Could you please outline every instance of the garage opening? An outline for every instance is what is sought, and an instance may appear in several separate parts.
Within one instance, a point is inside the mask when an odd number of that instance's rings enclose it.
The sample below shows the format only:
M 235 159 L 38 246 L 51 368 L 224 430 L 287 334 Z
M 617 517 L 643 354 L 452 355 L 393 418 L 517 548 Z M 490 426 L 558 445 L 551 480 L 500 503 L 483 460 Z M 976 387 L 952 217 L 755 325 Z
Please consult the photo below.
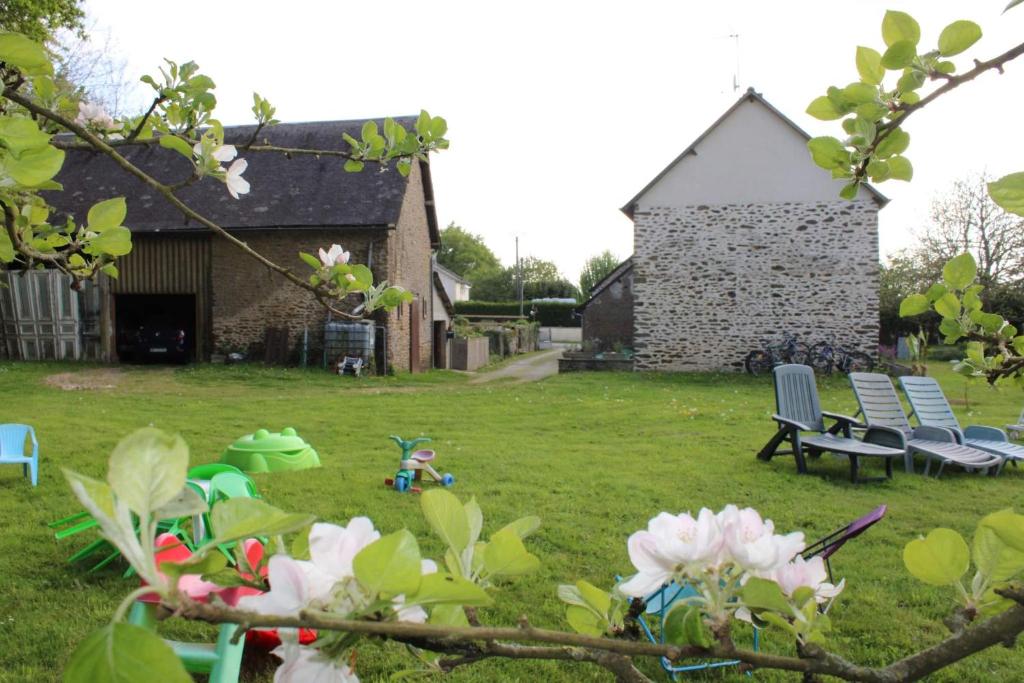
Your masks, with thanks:
M 115 322 L 117 353 L 121 362 L 136 363 L 187 363 L 195 360 L 196 322 L 196 297 L 192 294 L 145 295 L 119 294 L 115 298 Z

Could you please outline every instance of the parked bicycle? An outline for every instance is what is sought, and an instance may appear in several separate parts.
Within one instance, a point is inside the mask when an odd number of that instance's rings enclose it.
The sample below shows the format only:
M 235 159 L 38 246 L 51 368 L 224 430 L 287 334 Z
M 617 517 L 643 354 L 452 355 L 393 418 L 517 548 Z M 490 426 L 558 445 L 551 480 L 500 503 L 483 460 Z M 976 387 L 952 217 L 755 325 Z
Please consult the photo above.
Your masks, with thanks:
M 830 375 L 835 369 L 844 374 L 854 372 L 871 372 L 875 365 L 874 360 L 869 354 L 858 351 L 850 351 L 841 346 L 835 345 L 833 341 L 822 341 L 815 344 L 810 350 L 804 363 L 809 365 L 822 374 Z
M 798 340 L 796 336 L 787 334 L 783 336 L 783 341 L 775 344 L 770 343 L 766 340 L 761 340 L 762 349 L 753 350 L 748 353 L 744 361 L 744 367 L 749 374 L 756 375 L 768 373 L 777 365 L 795 363 L 801 364 L 806 362 L 810 349 L 806 343 Z

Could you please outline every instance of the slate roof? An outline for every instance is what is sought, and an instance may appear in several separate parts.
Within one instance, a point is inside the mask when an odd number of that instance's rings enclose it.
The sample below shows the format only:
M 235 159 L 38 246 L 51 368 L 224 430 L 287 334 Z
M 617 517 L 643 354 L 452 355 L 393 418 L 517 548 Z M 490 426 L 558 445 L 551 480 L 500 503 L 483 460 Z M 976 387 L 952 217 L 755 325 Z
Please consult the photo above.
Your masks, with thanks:
M 640 198 L 655 185 L 674 167 L 690 154 L 696 154 L 695 148 L 739 107 L 745 102 L 751 101 L 758 102 L 774 114 L 806 140 L 810 140 L 811 136 L 798 125 L 770 103 L 751 86 L 738 100 L 680 154 L 619 210 L 625 214 L 632 220 L 635 207 Z M 878 206 L 882 208 L 889 202 L 888 198 L 871 185 L 863 182 L 863 187 L 868 191 Z
M 602 292 L 609 286 L 631 271 L 633 267 L 632 256 L 630 256 L 621 263 L 601 280 L 592 287 L 589 293 L 588 298 L 585 302 L 577 306 L 574 310 L 581 312 Z
M 248 229 L 322 227 L 355 228 L 385 228 L 397 225 L 408 180 L 391 167 L 383 173 L 370 163 L 358 174 L 343 171 L 343 158 L 297 155 L 291 158 L 279 153 L 239 152 L 249 163 L 244 175 L 251 185 L 251 192 L 237 200 L 231 197 L 222 182 L 206 179 L 178 191 L 179 198 L 200 213 L 227 229 Z M 84 221 L 88 208 L 97 201 L 120 195 L 128 198 L 128 213 L 125 223 L 135 232 L 158 232 L 204 230 L 202 226 L 184 221 L 184 217 L 149 187 L 120 169 L 111 159 L 93 152 L 70 150 L 58 179 L 65 191 L 48 195 L 48 202 Z M 342 131 L 359 138 L 364 120 L 276 124 L 260 132 L 258 143 L 266 140 L 274 146 L 348 150 Z M 166 149 L 142 146 L 121 149 L 127 158 L 159 180 L 173 183 L 189 176 L 189 163 L 181 156 Z M 438 242 L 429 166 L 421 165 L 432 242 Z M 225 128 L 225 142 L 241 144 L 248 141 L 255 126 L 237 126 Z M 415 121 L 414 117 L 395 118 L 409 128 Z

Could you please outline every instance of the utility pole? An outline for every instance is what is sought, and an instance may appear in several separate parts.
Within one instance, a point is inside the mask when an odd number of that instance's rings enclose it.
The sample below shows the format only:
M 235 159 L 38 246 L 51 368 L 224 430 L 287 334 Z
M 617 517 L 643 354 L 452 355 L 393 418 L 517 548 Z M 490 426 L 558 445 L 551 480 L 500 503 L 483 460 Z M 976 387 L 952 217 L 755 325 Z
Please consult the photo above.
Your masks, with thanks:
M 521 262 L 519 256 L 519 240 L 517 235 L 515 241 L 516 268 L 517 290 L 519 305 L 519 316 L 522 317 L 524 312 L 523 299 L 523 282 Z

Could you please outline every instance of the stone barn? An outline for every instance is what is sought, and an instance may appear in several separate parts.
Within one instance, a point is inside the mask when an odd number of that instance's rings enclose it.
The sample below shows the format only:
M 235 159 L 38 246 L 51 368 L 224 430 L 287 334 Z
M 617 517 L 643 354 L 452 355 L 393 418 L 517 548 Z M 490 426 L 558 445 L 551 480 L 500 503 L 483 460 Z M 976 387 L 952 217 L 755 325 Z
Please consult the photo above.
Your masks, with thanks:
M 81 220 L 94 202 L 114 196 L 126 196 L 128 211 L 125 223 L 133 232 L 133 252 L 119 260 L 119 279 L 100 278 L 99 358 L 110 361 L 124 360 L 123 335 L 142 325 L 185 330 L 190 358 L 199 362 L 227 352 L 243 351 L 252 359 L 296 363 L 304 354 L 310 364 L 323 363 L 326 313 L 310 293 L 295 286 L 200 225 L 191 223 L 155 192 L 114 166 L 114 161 L 87 151 L 70 151 L 59 179 L 66 189 L 47 198 L 52 204 Z M 434 332 L 432 254 L 439 241 L 429 164 L 417 162 L 406 179 L 393 168 L 381 173 L 370 164 L 362 173 L 346 173 L 337 158 L 271 153 L 246 153 L 243 147 L 238 155 L 250 162 L 245 177 L 252 185 L 251 193 L 234 200 L 219 181 L 205 181 L 179 190 L 182 200 L 260 253 L 302 275 L 312 271 L 298 259 L 300 251 L 314 254 L 336 242 L 352 253 L 352 261 L 369 265 L 377 282 L 385 280 L 411 290 L 416 300 L 376 319 L 376 365 L 414 372 L 433 366 L 435 345 L 446 341 Z M 344 132 L 359 137 L 364 120 L 279 124 L 260 131 L 259 139 L 283 148 L 342 149 Z M 189 177 L 190 163 L 169 151 L 147 147 L 126 149 L 124 155 L 162 181 L 171 182 Z M 254 135 L 251 125 L 225 128 L 225 141 L 242 145 Z M 415 119 L 403 118 L 398 121 L 410 127 Z
M 876 354 L 878 341 L 878 212 L 889 200 L 868 185 L 851 202 L 838 197 L 842 184 L 814 164 L 806 147 L 809 135 L 751 89 L 621 209 L 634 222 L 634 250 L 630 269 L 619 274 L 631 278 L 633 345 L 637 370 L 702 371 L 742 368 L 743 357 L 763 339 L 776 340 L 788 332 L 809 343 L 832 337 L 842 346 Z M 584 330 L 595 303 L 593 298 L 584 308 Z

